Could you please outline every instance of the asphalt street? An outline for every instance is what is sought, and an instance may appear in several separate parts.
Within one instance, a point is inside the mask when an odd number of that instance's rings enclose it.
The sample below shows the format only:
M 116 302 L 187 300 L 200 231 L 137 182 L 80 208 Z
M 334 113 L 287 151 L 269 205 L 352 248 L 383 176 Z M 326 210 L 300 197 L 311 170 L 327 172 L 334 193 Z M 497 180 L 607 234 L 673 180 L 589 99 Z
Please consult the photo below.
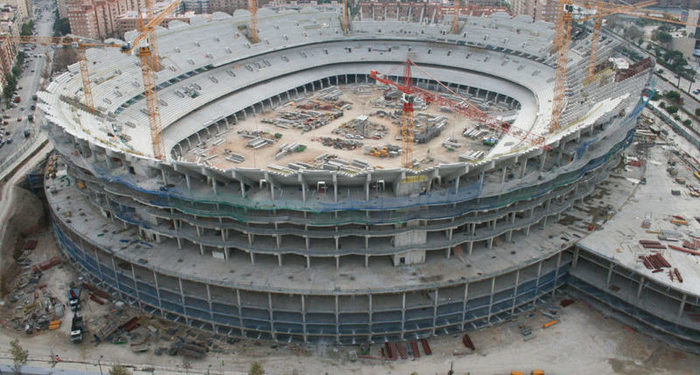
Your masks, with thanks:
M 21 99 L 20 103 L 12 104 L 11 108 L 7 108 L 7 103 L 4 99 L 0 105 L 0 113 L 2 117 L 1 125 L 4 143 L 0 149 L 0 164 L 19 150 L 28 140 L 24 135 L 24 130 L 30 130 L 34 135 L 42 121 L 41 111 L 30 108 L 37 103 L 31 98 L 39 90 L 42 79 L 41 74 L 47 63 L 46 54 L 53 57 L 53 47 L 37 45 L 33 50 L 31 45 L 18 45 L 18 51 L 26 49 L 24 66 L 17 84 L 17 93 Z M 50 5 L 47 0 L 36 3 L 34 9 L 35 35 L 46 36 L 53 36 L 54 11 L 55 5 Z M 34 121 L 30 122 L 27 117 L 31 114 L 35 116 Z M 43 10 L 49 5 L 49 10 Z

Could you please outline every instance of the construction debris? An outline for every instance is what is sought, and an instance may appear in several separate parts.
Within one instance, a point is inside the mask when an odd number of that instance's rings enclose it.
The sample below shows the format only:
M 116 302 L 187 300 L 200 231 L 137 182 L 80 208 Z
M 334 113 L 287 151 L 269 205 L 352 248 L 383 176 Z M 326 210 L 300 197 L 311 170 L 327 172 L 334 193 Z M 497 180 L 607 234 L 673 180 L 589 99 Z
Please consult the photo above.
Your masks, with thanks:
M 363 146 L 363 143 L 359 141 L 347 139 L 327 137 L 314 137 L 311 141 L 319 142 L 325 146 L 330 147 L 337 149 L 353 150 Z

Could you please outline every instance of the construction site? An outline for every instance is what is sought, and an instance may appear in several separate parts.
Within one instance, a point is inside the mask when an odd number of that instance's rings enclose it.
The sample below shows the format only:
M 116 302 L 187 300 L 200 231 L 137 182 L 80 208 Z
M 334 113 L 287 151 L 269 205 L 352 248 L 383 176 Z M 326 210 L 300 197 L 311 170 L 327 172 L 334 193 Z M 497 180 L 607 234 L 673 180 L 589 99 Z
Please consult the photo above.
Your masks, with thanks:
M 290 101 L 242 121 L 232 130 L 218 133 L 216 137 L 202 141 L 182 155 L 183 161 L 208 165 L 221 169 L 229 169 L 235 166 L 247 168 L 266 166 L 270 169 L 285 173 L 300 169 L 340 170 L 350 173 L 358 173 L 369 168 L 397 168 L 401 166 L 403 105 L 401 92 L 396 87 L 373 84 L 356 84 L 354 85 L 332 86 L 300 96 L 296 101 Z M 416 167 L 428 167 L 465 161 L 478 161 L 497 143 L 502 134 L 463 116 L 449 106 L 429 105 L 419 97 L 414 104 L 413 157 L 412 164 Z M 494 103 L 478 97 L 469 101 L 480 103 L 481 109 L 493 116 L 516 118 L 518 102 L 504 95 L 494 95 Z M 463 105 L 463 101 L 455 101 L 453 105 Z
M 580 311 L 582 304 L 622 321 L 626 329 L 660 339 L 686 352 L 700 352 L 700 217 L 696 212 L 700 171 L 698 148 L 671 139 L 650 103 L 655 91 L 652 58 L 631 59 L 626 42 L 613 34 L 576 25 L 569 14 L 557 25 L 499 12 L 482 15 L 409 15 L 409 19 L 349 17 L 346 8 L 333 5 L 314 7 L 273 7 L 169 23 L 168 28 L 158 27 L 167 10 L 121 40 L 92 46 L 77 44 L 85 58 L 57 77 L 38 96 L 54 151 L 37 183 L 46 201 L 59 255 L 34 256 L 29 242 L 13 305 L 16 317 L 5 325 L 19 331 L 69 329 L 73 342 L 128 344 L 131 352 L 178 355 L 201 361 L 238 350 L 236 346 L 269 344 L 307 355 L 311 347 L 332 347 L 351 363 L 386 363 L 433 355 L 433 339 L 446 349 L 457 336 L 460 348 L 448 350 L 456 360 L 490 345 L 481 331 L 514 325 L 515 336 L 531 344 L 566 321 L 565 311 Z M 66 286 L 59 292 L 42 289 L 41 277 L 63 278 L 46 284 Z M 81 301 L 96 313 L 77 314 Z M 67 263 L 78 273 L 59 276 Z M 78 328 L 89 333 L 78 339 Z

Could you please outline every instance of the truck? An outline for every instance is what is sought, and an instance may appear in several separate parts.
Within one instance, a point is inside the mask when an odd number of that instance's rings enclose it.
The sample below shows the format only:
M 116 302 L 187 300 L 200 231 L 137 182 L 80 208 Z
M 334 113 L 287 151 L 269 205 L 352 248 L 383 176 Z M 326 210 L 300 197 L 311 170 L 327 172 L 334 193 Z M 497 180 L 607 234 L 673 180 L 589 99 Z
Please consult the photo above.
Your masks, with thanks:
M 72 318 L 71 331 L 70 335 L 72 343 L 77 344 L 81 343 L 83 340 L 83 319 L 80 313 L 76 312 Z
M 75 312 L 79 311 L 81 306 L 80 305 L 80 300 L 81 290 L 77 288 L 71 288 L 68 292 L 68 298 L 70 309 Z

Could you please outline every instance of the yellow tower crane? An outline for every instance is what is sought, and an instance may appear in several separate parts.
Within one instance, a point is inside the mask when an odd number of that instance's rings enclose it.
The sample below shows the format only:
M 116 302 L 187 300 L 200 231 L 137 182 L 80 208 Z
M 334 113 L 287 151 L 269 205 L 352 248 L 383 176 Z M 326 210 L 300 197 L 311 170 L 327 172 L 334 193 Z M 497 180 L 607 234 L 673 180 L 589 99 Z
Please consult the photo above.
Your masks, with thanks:
M 687 24 L 665 13 L 662 17 L 651 15 L 649 11 L 640 8 L 656 5 L 656 1 L 647 1 L 630 5 L 621 5 L 597 1 L 579 0 L 560 0 L 560 8 L 555 27 L 555 38 L 553 42 L 553 49 L 557 54 L 557 60 L 551 121 L 549 127 L 549 133 L 559 130 L 561 126 L 561 117 L 565 104 L 565 95 L 566 77 L 573 22 L 583 22 L 591 20 L 595 20 L 593 29 L 586 82 L 591 82 L 596 72 L 597 60 L 603 17 L 616 14 L 622 14 L 634 17 L 684 25 Z
M 150 128 L 153 153 L 155 159 L 164 160 L 165 156 L 164 145 L 162 137 L 162 127 L 160 115 L 160 106 L 158 100 L 155 81 L 154 60 L 158 60 L 158 57 L 153 54 L 151 47 L 156 41 L 155 28 L 180 4 L 181 0 L 175 0 L 166 7 L 157 15 L 145 23 L 142 17 L 142 12 L 139 12 L 138 29 L 138 35 L 131 43 L 131 47 L 122 49 L 122 52 L 130 54 L 137 48 L 142 72 L 143 83 Z M 146 42 L 144 46 L 140 46 L 142 41 Z
M 351 27 L 350 25 L 350 21 L 348 5 L 348 0 L 343 0 L 342 15 L 342 21 L 341 26 L 344 33 L 348 33 L 349 32 Z
M 462 0 L 455 0 L 454 13 L 454 14 L 452 22 L 451 33 L 454 34 L 459 34 L 460 30 L 459 25 L 459 17 L 461 6 L 463 5 Z
M 250 34 L 252 43 L 258 43 L 259 39 L 257 23 L 257 0 L 248 0 L 248 6 L 250 13 Z
M 26 44 L 50 46 L 69 46 L 75 48 L 77 55 L 81 75 L 84 97 L 84 103 L 89 110 L 95 112 L 94 101 L 92 94 L 87 61 L 85 54 L 86 48 L 121 48 L 121 45 L 117 44 L 101 42 L 74 36 L 53 37 L 43 36 L 31 36 L 4 36 L 0 37 L 3 42 L 10 42 L 18 44 Z

